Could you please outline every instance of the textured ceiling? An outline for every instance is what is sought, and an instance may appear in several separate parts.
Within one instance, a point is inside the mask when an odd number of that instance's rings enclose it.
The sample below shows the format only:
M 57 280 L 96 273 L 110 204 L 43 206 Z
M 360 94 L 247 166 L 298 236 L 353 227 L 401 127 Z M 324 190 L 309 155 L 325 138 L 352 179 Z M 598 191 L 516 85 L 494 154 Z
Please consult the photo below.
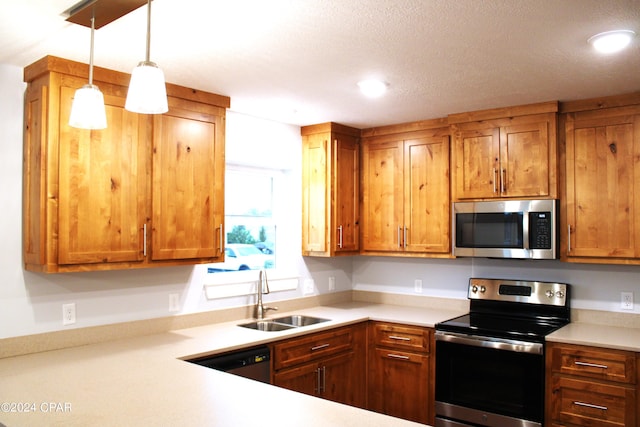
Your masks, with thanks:
M 614 29 L 631 29 L 640 35 L 640 0 L 171 0 L 154 0 L 152 10 L 152 38 L 151 57 L 164 71 L 169 82 L 230 96 L 232 110 L 279 121 L 301 125 L 332 121 L 363 128 L 440 117 L 465 111 L 553 100 L 570 100 L 640 91 L 640 36 L 621 54 L 604 56 L 594 52 L 586 41 L 593 34 Z M 78 0 L 0 0 L 0 62 L 23 67 L 48 54 L 88 63 L 90 29 L 66 22 L 62 13 Z M 140 8 L 95 32 L 95 65 L 128 72 L 145 56 L 146 7 Z M 360 96 L 356 82 L 371 75 L 384 79 L 390 87 L 385 97 L 372 100 Z

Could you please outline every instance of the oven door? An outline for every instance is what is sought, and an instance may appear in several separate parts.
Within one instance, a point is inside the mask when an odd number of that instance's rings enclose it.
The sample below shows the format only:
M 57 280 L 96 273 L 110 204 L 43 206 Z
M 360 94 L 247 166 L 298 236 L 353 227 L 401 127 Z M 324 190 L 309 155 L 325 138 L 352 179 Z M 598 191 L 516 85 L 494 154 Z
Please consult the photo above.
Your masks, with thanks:
M 541 427 L 544 414 L 544 367 L 543 344 L 436 331 L 436 426 L 458 426 L 473 425 L 503 427 L 515 426 L 520 427 Z

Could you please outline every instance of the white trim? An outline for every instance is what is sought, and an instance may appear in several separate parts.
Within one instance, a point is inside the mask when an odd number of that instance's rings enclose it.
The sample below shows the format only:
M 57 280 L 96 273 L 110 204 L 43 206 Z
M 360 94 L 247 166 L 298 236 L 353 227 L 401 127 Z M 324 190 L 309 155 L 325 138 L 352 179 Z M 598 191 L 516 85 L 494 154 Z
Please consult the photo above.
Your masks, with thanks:
M 204 289 L 206 297 L 209 300 L 256 294 L 257 290 L 257 280 L 252 282 L 240 281 L 234 283 L 218 284 L 205 284 Z M 295 290 L 298 288 L 299 279 L 296 277 L 292 278 L 269 279 L 269 288 L 271 293 L 284 291 Z

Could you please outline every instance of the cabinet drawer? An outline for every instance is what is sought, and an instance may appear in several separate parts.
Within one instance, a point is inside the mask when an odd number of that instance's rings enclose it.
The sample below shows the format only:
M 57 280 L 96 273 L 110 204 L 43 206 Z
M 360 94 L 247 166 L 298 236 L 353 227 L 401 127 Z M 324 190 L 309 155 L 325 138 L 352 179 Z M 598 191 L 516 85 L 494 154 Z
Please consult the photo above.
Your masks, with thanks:
M 274 369 L 276 370 L 295 365 L 351 349 L 353 345 L 353 331 L 351 327 L 346 327 L 289 340 L 275 344 L 273 349 Z
M 585 377 L 594 378 L 622 383 L 632 384 L 636 382 L 635 375 L 636 370 L 634 353 L 629 352 L 589 347 L 563 345 L 561 346 L 554 345 L 552 348 L 552 368 L 553 372 Z
M 635 403 L 636 393 L 634 389 L 626 386 L 609 385 L 568 378 L 554 377 L 552 389 L 553 393 L 551 413 L 553 420 L 580 426 L 602 426 L 606 427 L 621 426 L 635 426 Z
M 430 344 L 430 331 L 426 328 L 415 326 L 397 325 L 399 324 L 373 322 L 372 327 L 372 341 L 375 345 L 424 352 L 429 352 Z

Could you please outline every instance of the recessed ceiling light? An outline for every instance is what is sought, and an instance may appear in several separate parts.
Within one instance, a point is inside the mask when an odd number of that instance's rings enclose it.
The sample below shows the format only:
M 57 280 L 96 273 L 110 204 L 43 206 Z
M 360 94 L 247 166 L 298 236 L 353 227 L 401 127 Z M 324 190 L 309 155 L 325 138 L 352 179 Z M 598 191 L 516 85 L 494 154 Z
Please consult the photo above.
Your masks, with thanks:
M 357 83 L 361 91 L 366 97 L 374 98 L 382 96 L 386 92 L 388 84 L 379 80 L 371 79 L 361 81 Z
M 615 31 L 610 31 L 597 34 L 589 38 L 588 41 L 598 51 L 602 53 L 615 53 L 627 47 L 635 35 L 635 32 L 628 30 L 617 30 Z

